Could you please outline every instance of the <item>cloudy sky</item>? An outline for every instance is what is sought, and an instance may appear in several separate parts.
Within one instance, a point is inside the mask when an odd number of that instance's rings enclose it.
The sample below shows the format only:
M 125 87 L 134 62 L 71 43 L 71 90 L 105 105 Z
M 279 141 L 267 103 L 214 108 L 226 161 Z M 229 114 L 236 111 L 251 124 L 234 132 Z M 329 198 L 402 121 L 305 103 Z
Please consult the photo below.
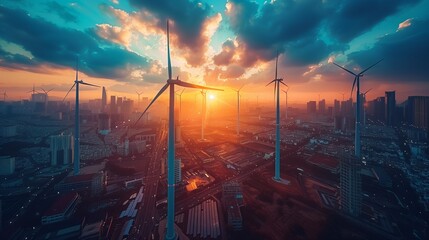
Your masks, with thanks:
M 396 90 L 398 102 L 410 95 L 427 95 L 429 91 L 429 61 L 425 60 L 429 52 L 429 0 L 280 0 L 276 1 L 220 0 L 203 0 L 199 1 L 183 0 L 119 0 L 103 1 L 1 0 L 0 5 L 0 92 L 6 91 L 10 99 L 26 99 L 34 83 L 36 88 L 53 89 L 51 96 L 63 96 L 73 83 L 76 56 L 79 56 L 81 78 L 90 83 L 106 86 L 110 94 L 136 97 L 135 90 L 143 91 L 145 96 L 152 97 L 166 81 L 166 20 L 170 19 L 173 74 L 183 80 L 200 84 L 223 87 L 228 89 L 246 84 L 242 94 L 249 98 L 272 99 L 272 86 L 264 87 L 274 76 L 276 54 L 279 53 L 279 74 L 290 87 L 289 100 L 292 104 L 326 98 L 329 104 L 334 98 L 342 99 L 342 93 L 349 97 L 353 77 L 332 64 L 332 61 L 351 69 L 358 71 L 383 58 L 381 63 L 366 73 L 361 82 L 361 90 L 373 89 L 366 97 L 370 99 L 384 95 L 385 90 Z M 101 91 L 82 88 L 84 98 L 96 98 Z

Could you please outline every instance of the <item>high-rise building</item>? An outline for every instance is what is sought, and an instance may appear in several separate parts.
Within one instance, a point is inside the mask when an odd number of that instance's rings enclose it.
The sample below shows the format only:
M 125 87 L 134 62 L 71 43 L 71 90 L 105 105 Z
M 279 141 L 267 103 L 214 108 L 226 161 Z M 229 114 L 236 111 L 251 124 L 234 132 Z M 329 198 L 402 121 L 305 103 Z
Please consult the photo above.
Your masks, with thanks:
M 323 114 L 321 115 L 325 114 L 326 110 L 326 103 L 325 99 L 323 99 L 319 101 L 318 104 L 318 110 L 319 114 Z
M 375 119 L 379 120 L 384 122 L 385 120 L 385 97 L 378 97 L 378 98 L 374 100 L 374 115 Z
M 110 104 L 110 114 L 112 115 L 117 113 L 116 98 L 117 97 L 112 95 L 111 97 Z
M 105 113 L 104 112 L 106 111 L 107 99 L 107 95 L 105 87 L 103 85 L 102 92 L 101 108 L 101 112 Z
M 181 159 L 179 158 L 177 159 L 175 159 L 174 163 L 175 183 L 177 184 L 181 182 L 182 181 L 181 164 Z
M 406 104 L 406 119 L 408 123 L 415 126 L 416 127 L 424 129 L 428 131 L 429 131 L 429 96 L 409 96 L 407 101 Z
M 340 168 L 340 207 L 342 211 L 353 216 L 359 216 L 361 212 L 362 199 L 361 184 L 360 168 L 360 164 L 357 158 L 351 153 L 345 153 L 341 155 Z
M 351 97 L 350 99 L 345 101 L 341 101 L 341 113 L 343 116 L 347 116 L 350 117 L 350 116 L 354 116 L 353 111 L 353 103 Z
M 340 115 L 341 110 L 340 105 L 340 101 L 336 99 L 334 101 L 333 113 L 333 117 Z
M 0 175 L 10 175 L 14 173 L 15 171 L 15 158 L 10 156 L 0 156 Z
M 386 91 L 385 94 L 386 101 L 385 110 L 385 120 L 387 125 L 391 126 L 396 124 L 395 119 L 396 102 L 395 97 L 395 91 Z
M 123 99 L 122 97 L 118 97 L 117 100 L 116 105 L 117 109 L 117 113 L 120 114 L 122 113 L 123 109 L 122 110 L 123 106 L 122 107 L 123 103 Z
M 73 144 L 73 136 L 71 135 L 64 135 L 60 134 L 62 135 L 55 135 L 50 137 L 51 162 L 52 166 L 69 164 L 72 163 L 73 159 L 74 151 Z
M 313 114 L 316 113 L 316 101 L 311 101 L 307 102 L 307 113 Z

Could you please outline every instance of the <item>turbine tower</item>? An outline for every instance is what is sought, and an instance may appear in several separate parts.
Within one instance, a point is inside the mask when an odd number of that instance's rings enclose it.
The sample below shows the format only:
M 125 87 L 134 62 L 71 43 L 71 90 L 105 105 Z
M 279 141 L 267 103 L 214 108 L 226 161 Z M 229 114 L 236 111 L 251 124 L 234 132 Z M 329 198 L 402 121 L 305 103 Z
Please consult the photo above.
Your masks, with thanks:
M 370 89 L 365 92 L 361 94 L 362 101 L 361 106 L 362 104 L 363 116 L 363 126 L 367 125 L 366 124 L 366 112 L 363 100 L 365 99 L 366 102 L 366 95 L 370 90 L 371 92 L 372 88 Z
M 237 94 L 237 131 L 236 129 L 237 133 L 237 136 L 239 136 L 240 132 L 240 90 L 245 86 L 243 85 L 237 90 L 233 89 Z
M 276 60 L 275 79 L 268 83 L 266 86 L 271 85 L 269 84 L 274 83 L 274 92 L 276 100 L 276 134 L 275 155 L 275 173 L 273 178 L 275 181 L 287 184 L 288 182 L 287 180 L 281 179 L 280 174 L 280 94 L 279 96 L 280 83 L 286 86 L 288 86 L 284 83 L 282 78 L 278 78 L 277 74 L 278 58 L 278 52 L 277 54 Z
M 79 143 L 80 139 L 79 118 L 79 84 L 86 85 L 94 87 L 100 87 L 97 85 L 95 85 L 87 83 L 82 80 L 78 80 L 78 61 L 77 59 L 76 66 L 76 77 L 74 83 L 70 89 L 67 93 L 63 100 L 64 101 L 67 96 L 74 87 L 75 87 L 76 92 L 75 103 L 75 126 L 74 147 L 74 175 L 78 175 L 80 170 L 80 154 L 79 152 L 80 148 Z
M 354 76 L 354 79 L 351 91 L 351 95 L 352 94 L 355 86 L 356 84 L 356 113 L 355 120 L 356 118 L 355 127 L 355 156 L 360 159 L 361 154 L 360 152 L 361 148 L 360 137 L 360 106 L 361 102 L 360 95 L 360 77 L 362 77 L 364 73 L 382 61 L 382 59 L 357 74 L 333 62 L 333 64 Z
M 41 89 L 44 93 L 45 94 L 44 105 L 44 111 L 46 115 L 47 109 L 48 97 L 48 93 L 54 89 L 51 89 L 47 91 L 45 89 L 41 88 Z
M 140 97 L 143 92 L 140 92 L 136 91 L 136 93 L 138 96 L 138 104 L 137 104 L 139 108 L 140 106 Z
M 168 75 L 167 83 L 163 86 L 157 94 L 152 100 L 143 112 L 134 125 L 134 127 L 137 123 L 143 116 L 150 107 L 165 90 L 170 86 L 169 99 L 169 111 L 168 134 L 168 142 L 167 181 L 168 188 L 167 195 L 167 223 L 166 227 L 167 229 L 165 239 L 176 239 L 177 235 L 174 229 L 174 216 L 175 212 L 174 207 L 175 196 L 174 198 L 175 176 L 175 166 L 174 168 L 175 160 L 175 154 L 174 113 L 174 89 L 175 85 L 177 85 L 188 88 L 219 90 L 222 91 L 221 89 L 207 87 L 189 83 L 184 82 L 178 79 L 172 79 L 172 71 L 170 55 L 169 36 L 169 23 L 167 19 L 167 53 Z
M 204 130 L 205 124 L 206 110 L 206 106 L 207 98 L 206 100 L 207 95 L 207 91 L 201 90 L 202 98 L 202 110 L 201 117 L 202 115 L 201 132 L 201 140 L 204 140 Z
M 3 96 L 4 102 L 6 102 L 6 97 L 8 97 L 7 93 L 8 92 L 4 91 Z

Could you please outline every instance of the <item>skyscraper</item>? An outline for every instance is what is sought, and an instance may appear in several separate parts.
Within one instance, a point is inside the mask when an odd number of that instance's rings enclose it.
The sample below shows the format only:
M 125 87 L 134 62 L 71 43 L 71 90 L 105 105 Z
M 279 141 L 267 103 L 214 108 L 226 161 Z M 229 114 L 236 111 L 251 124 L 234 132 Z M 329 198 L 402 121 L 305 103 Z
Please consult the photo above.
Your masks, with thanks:
M 375 119 L 379 120 L 384 122 L 385 120 L 385 97 L 378 97 L 378 98 L 374 100 L 374 115 Z
M 116 100 L 116 96 L 111 95 L 113 96 L 111 96 L 110 105 L 110 114 L 112 115 L 117 113 Z
M 396 100 L 395 99 L 395 91 L 386 91 L 385 94 L 386 101 L 385 110 L 385 120 L 387 125 L 391 126 L 396 124 L 395 119 Z
M 107 100 L 107 95 L 105 87 L 103 85 L 102 92 L 102 96 L 101 107 L 101 111 L 103 114 L 106 110 Z
M 362 198 L 361 187 L 360 164 L 357 157 L 350 153 L 346 152 L 342 154 L 340 164 L 340 206 L 341 210 L 350 215 L 355 216 L 359 216 L 361 212 Z
M 325 99 L 323 99 L 319 101 L 318 104 L 318 110 L 319 114 L 323 114 L 321 115 L 325 114 L 326 110 L 326 104 Z
M 340 107 L 340 101 L 336 99 L 334 101 L 333 116 L 334 117 L 340 115 L 341 108 Z
M 420 128 L 427 129 L 425 130 L 429 131 L 429 96 L 409 96 L 406 105 L 406 119 L 408 123 Z
M 69 164 L 72 162 L 74 152 L 73 149 L 73 139 L 72 135 L 64 135 L 60 134 L 62 135 L 55 135 L 50 137 L 51 162 L 52 166 Z
M 307 113 L 313 114 L 316 113 L 316 101 L 311 101 L 307 102 Z

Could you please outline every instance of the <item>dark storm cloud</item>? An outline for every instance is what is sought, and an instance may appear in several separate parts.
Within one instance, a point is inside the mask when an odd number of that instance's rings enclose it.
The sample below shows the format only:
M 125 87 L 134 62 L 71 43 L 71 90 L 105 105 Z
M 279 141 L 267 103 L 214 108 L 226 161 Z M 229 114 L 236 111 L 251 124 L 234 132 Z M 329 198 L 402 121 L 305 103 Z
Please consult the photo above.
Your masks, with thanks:
M 343 42 L 348 42 L 361 34 L 369 30 L 378 23 L 385 19 L 387 17 L 397 12 L 402 6 L 415 4 L 421 0 L 347 0 L 345 1 L 339 1 L 337 10 L 328 21 L 330 32 L 332 36 Z
M 237 42 L 241 45 L 237 48 L 244 48 L 241 59 L 248 61 L 241 64 L 253 65 L 260 61 L 268 61 L 274 59 L 277 51 L 286 55 L 287 59 L 286 63 L 298 66 L 304 66 L 310 64 L 315 64 L 327 58 L 331 53 L 345 51 L 348 47 L 349 41 L 369 30 L 387 17 L 399 11 L 402 7 L 415 4 L 421 0 L 341 0 L 319 1 L 308 0 L 296 1 L 292 0 L 276 1 L 272 3 L 267 2 L 262 5 L 252 1 L 242 0 L 229 0 L 226 13 L 231 28 L 237 35 Z M 227 54 L 223 51 L 216 56 L 219 59 L 228 60 Z
M 78 55 L 82 62 L 81 69 L 90 76 L 122 80 L 126 81 L 131 79 L 130 75 L 132 70 L 140 70 L 149 67 L 151 61 L 136 54 L 112 45 L 104 48 L 99 47 L 99 42 L 90 34 L 76 30 L 59 27 L 42 19 L 30 17 L 26 12 L 19 10 L 13 10 L 0 6 L 0 39 L 19 45 L 33 56 L 31 59 L 27 57 L 9 53 L 4 50 L 0 52 L 0 64 L 6 67 L 32 70 L 31 66 L 44 65 L 50 65 L 56 67 L 75 67 L 76 56 Z M 38 70 L 33 68 L 33 72 Z
M 173 30 L 178 36 L 178 42 L 181 48 L 187 48 L 187 50 L 192 50 L 193 57 L 190 56 L 186 58 L 189 64 L 195 66 L 200 64 L 205 60 L 203 59 L 204 53 L 204 44 L 206 44 L 208 40 L 203 36 L 204 24 L 207 19 L 208 19 L 210 11 L 210 6 L 205 3 L 198 3 L 194 1 L 184 0 L 177 0 L 173 1 L 169 0 L 159 0 L 155 1 L 151 0 L 130 0 L 130 3 L 134 6 L 141 9 L 147 10 L 159 19 L 158 26 L 161 30 L 165 29 L 166 20 L 169 19 L 174 22 Z
M 66 22 L 72 22 L 77 23 L 77 17 L 70 12 L 67 8 L 57 3 L 58 2 L 51 2 L 47 3 L 47 9 L 49 12 L 53 12 L 55 13 Z
M 316 55 L 312 54 L 303 56 L 299 55 L 301 50 L 296 51 L 295 45 L 302 46 L 302 38 L 307 39 L 311 36 L 315 42 L 316 47 L 323 53 L 329 52 L 330 47 L 317 37 L 320 23 L 330 10 L 332 6 L 324 4 L 320 1 L 302 0 L 304 1 L 278 1 L 260 6 L 257 3 L 243 0 L 232 0 L 230 3 L 231 9 L 227 12 L 232 30 L 238 35 L 238 40 L 246 46 L 245 54 L 250 53 L 250 58 L 259 58 L 251 62 L 253 65 L 258 60 L 267 61 L 275 58 L 277 50 L 284 51 L 288 55 L 291 61 L 304 64 L 320 61 L 325 55 L 320 54 Z M 294 58 L 299 56 L 298 60 Z M 302 58 L 308 57 L 307 60 Z
M 417 81 L 424 82 L 429 82 L 429 61 L 427 61 L 429 50 L 429 24 L 429 20 L 416 20 L 412 21 L 410 26 L 402 29 L 393 34 L 387 35 L 382 38 L 370 49 L 363 51 L 355 52 L 348 55 L 349 59 L 363 68 L 369 66 L 380 59 L 385 59 L 378 65 L 370 70 L 372 75 L 376 75 L 387 81 L 404 82 L 413 82 Z

